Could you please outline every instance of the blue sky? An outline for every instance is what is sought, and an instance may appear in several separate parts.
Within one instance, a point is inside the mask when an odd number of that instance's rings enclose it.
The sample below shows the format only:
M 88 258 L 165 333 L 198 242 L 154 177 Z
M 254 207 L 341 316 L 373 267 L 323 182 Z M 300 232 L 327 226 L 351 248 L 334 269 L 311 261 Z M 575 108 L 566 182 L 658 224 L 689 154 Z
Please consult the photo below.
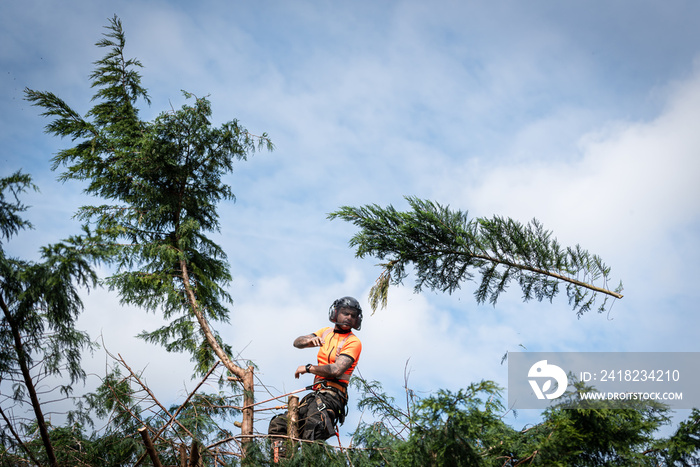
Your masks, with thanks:
M 0 4 L 1 177 L 20 169 L 33 175 L 42 192 L 28 196 L 29 218 L 37 227 L 9 244 L 13 253 L 31 258 L 40 246 L 76 232 L 75 207 L 88 203 L 78 185 L 57 183 L 48 159 L 68 143 L 43 134 L 44 119 L 22 99 L 24 87 L 55 92 L 83 114 L 90 108 L 89 72 L 103 52 L 94 46 L 110 16 L 118 14 L 126 30 L 128 56 L 139 58 L 153 104 L 141 113 L 146 119 L 185 103 L 180 90 L 210 96 L 216 123 L 237 119 L 253 133 L 268 132 L 277 148 L 239 163 L 229 181 L 238 200 L 220 206 L 222 232 L 216 238 L 228 255 L 233 276 L 231 323 L 215 325 L 233 347 L 258 365 L 261 380 L 281 393 L 306 385 L 292 378 L 295 367 L 314 359 L 314 351 L 294 351 L 291 340 L 326 325 L 326 309 L 335 298 L 353 294 L 367 307 L 361 336 L 365 348 L 358 368 L 364 377 L 378 380 L 401 401 L 406 367 L 410 369 L 409 386 L 421 393 L 462 387 L 485 378 L 507 385 L 507 369 L 499 360 L 510 351 L 645 351 L 697 351 L 700 208 L 700 133 L 695 129 L 700 112 L 700 3 L 688 1 L 552 2 L 285 2 L 201 1 L 46 2 L 27 0 Z M 550 303 L 522 303 L 515 287 L 495 307 L 474 302 L 472 283 L 452 296 L 412 292 L 412 282 L 391 291 L 388 308 L 370 316 L 367 294 L 378 273 L 374 259 L 358 260 L 347 246 L 354 226 L 325 218 L 340 206 L 372 203 L 404 209 L 406 195 L 430 199 L 477 216 L 506 215 L 524 223 L 537 217 L 565 246 L 578 244 L 602 257 L 625 286 L 624 296 L 605 314 L 590 313 L 578 319 L 563 298 Z M 132 336 L 159 325 L 159 317 L 119 306 L 115 296 L 99 290 L 87 295 L 81 325 L 145 374 L 157 395 L 174 401 L 190 386 L 188 359 L 142 343 Z M 104 373 L 105 357 L 100 353 L 85 362 L 93 373 Z M 360 416 L 356 411 L 342 430 L 351 432 Z

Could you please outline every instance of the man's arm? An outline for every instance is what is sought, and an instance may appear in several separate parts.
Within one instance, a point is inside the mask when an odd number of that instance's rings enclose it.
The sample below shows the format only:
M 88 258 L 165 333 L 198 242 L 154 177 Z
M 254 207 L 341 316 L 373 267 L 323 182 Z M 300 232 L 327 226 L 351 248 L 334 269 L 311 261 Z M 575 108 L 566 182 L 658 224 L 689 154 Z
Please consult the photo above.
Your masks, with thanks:
M 301 336 L 295 339 L 293 343 L 294 347 L 301 349 L 311 347 L 321 347 L 324 343 L 324 339 L 314 334 L 307 335 Z
M 351 357 L 342 353 L 337 359 L 335 363 L 321 366 L 315 365 L 310 365 L 308 373 L 327 378 L 338 378 L 344 374 L 355 360 Z M 299 366 L 295 373 L 295 378 L 299 378 L 301 374 L 307 373 L 306 366 Z

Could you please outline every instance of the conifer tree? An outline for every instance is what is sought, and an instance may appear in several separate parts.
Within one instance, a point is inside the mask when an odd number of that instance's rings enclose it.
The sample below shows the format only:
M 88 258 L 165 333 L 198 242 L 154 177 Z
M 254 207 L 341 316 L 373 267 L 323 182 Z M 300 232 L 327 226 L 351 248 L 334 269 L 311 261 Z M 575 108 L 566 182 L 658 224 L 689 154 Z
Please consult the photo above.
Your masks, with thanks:
M 330 219 L 339 218 L 354 224 L 361 230 L 350 239 L 350 247 L 356 247 L 356 257 L 372 256 L 386 262 L 381 263 L 382 271 L 370 293 L 371 306 L 375 311 L 379 305 L 386 306 L 389 284 L 402 284 L 412 265 L 416 275 L 415 289 L 417 293 L 424 288 L 451 293 L 460 288 L 464 281 L 474 281 L 478 284 L 474 294 L 478 303 L 490 302 L 494 305 L 513 280 L 520 286 L 523 300 L 552 300 L 560 291 L 560 285 L 564 284 L 569 303 L 579 316 L 595 306 L 597 298 L 604 297 L 598 304 L 598 311 L 604 310 L 609 298 L 621 298 L 622 283 L 614 291 L 606 289 L 610 278 L 610 270 L 601 259 L 578 246 L 563 248 L 536 219 L 525 225 L 511 219 L 495 216 L 491 218 L 469 218 L 468 213 L 442 206 L 431 201 L 407 197 L 411 210 L 404 212 L 397 211 L 392 205 L 385 208 L 375 205 L 356 207 L 346 206 L 329 215 Z
M 137 104 L 150 101 L 147 91 L 141 84 L 140 61 L 125 58 L 125 37 L 120 20 L 115 15 L 97 46 L 106 49 L 106 56 L 98 61 L 91 77 L 95 104 L 84 118 L 53 93 L 25 90 L 26 98 L 53 120 L 46 127 L 47 133 L 72 139 L 77 144 L 59 152 L 53 160 L 54 168 L 65 167 L 60 179 L 87 181 L 86 193 L 105 200 L 106 204 L 81 207 L 79 217 L 94 228 L 102 244 L 111 246 L 111 259 L 117 271 L 107 281 L 110 288 L 119 291 L 122 303 L 140 306 L 151 312 L 162 312 L 168 323 L 159 329 L 140 334 L 144 339 L 164 345 L 167 351 L 188 351 L 202 375 L 218 357 L 232 373 L 242 378 L 243 370 L 230 360 L 230 351 L 210 325 L 210 320 L 226 322 L 229 318 L 227 306 L 232 300 L 224 288 L 231 279 L 225 252 L 207 236 L 220 228 L 216 204 L 235 197 L 223 177 L 233 170 L 235 160 L 243 160 L 258 148 L 273 149 L 268 135 L 253 136 L 234 119 L 217 128 L 212 126 L 210 101 L 185 92 L 185 99 L 193 99 L 193 104 L 162 113 L 153 121 L 141 121 Z
M 351 452 L 353 465 L 452 465 L 501 467 L 506 466 L 655 466 L 696 465 L 700 451 L 700 413 L 696 408 L 670 437 L 661 437 L 658 430 L 670 423 L 669 407 L 652 400 L 629 400 L 622 403 L 618 401 L 612 410 L 609 401 L 581 399 L 580 393 L 594 390 L 578 382 L 556 403 L 542 413 L 540 421 L 516 430 L 502 420 L 506 412 L 499 387 L 491 381 L 480 381 L 457 391 L 441 390 L 421 398 L 407 387 L 406 407 L 399 407 L 394 400 L 383 392 L 380 383 L 357 379 L 353 380 L 361 392 L 360 406 L 374 414 L 376 420 L 372 424 L 362 423 L 353 436 L 356 444 L 364 449 Z
M 20 202 L 19 195 L 34 186 L 29 175 L 19 172 L 0 180 L 0 309 L 2 313 L 0 320 L 0 378 L 4 394 L 0 408 L 3 446 L 16 446 L 38 465 L 43 460 L 54 467 L 58 462 L 49 433 L 50 425 L 46 418 L 39 387 L 47 377 L 67 375 L 69 383 L 58 387 L 54 385 L 49 391 L 71 395 L 73 383 L 84 380 L 86 375 L 80 364 L 83 351 L 92 346 L 86 333 L 76 330 L 75 323 L 83 307 L 78 290 L 80 286 L 90 287 L 95 285 L 97 278 L 90 265 L 90 258 L 97 259 L 102 255 L 96 247 L 85 244 L 84 239 L 76 237 L 41 248 L 41 261 L 35 262 L 7 256 L 3 244 L 23 230 L 33 226 L 20 215 L 28 208 Z M 23 432 L 33 425 L 40 436 L 43 453 L 33 453 L 24 442 Z M 21 415 L 28 404 L 36 419 L 31 423 L 21 423 Z M 52 394 L 50 399 L 58 399 L 60 395 Z M 6 402 L 12 402 L 8 407 L 2 407 Z

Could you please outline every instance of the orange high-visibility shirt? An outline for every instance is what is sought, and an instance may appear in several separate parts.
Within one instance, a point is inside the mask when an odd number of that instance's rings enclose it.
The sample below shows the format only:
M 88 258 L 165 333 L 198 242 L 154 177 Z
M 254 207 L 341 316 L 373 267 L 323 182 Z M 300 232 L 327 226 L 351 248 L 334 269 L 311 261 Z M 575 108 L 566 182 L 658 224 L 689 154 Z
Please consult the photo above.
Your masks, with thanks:
M 341 382 L 347 384 L 358 362 L 362 348 L 362 344 L 358 337 L 351 332 L 344 334 L 333 332 L 326 335 L 324 345 L 320 347 L 317 355 L 318 365 L 335 364 L 338 345 L 345 339 L 340 350 L 340 355 L 346 355 L 352 358 L 353 362 L 346 372 L 338 380 Z M 317 336 L 321 337 L 326 330 L 331 329 L 330 327 L 325 327 L 313 333 Z M 316 379 L 328 379 L 316 375 Z

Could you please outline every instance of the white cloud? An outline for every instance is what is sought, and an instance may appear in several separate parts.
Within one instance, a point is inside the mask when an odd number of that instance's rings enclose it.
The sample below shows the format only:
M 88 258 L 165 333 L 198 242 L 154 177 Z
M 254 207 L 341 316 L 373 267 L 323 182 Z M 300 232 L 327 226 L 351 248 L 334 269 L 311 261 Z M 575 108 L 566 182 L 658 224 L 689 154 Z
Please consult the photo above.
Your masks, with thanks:
M 616 122 L 602 125 L 598 132 L 581 136 L 579 157 L 559 159 L 538 158 L 535 162 L 517 160 L 512 164 L 502 164 L 492 169 L 482 168 L 479 177 L 469 176 L 471 183 L 465 185 L 447 184 L 442 190 L 461 193 L 454 206 L 478 206 L 480 215 L 500 214 L 526 222 L 535 216 L 565 244 L 579 243 L 605 258 L 613 258 L 619 263 L 649 265 L 666 270 L 667 261 L 672 261 L 677 239 L 669 236 L 671 232 L 693 226 L 698 221 L 700 190 L 697 178 L 700 173 L 700 160 L 697 156 L 700 138 L 694 124 L 700 111 L 700 75 L 696 74 L 691 79 L 675 85 L 669 94 L 668 103 L 662 114 L 650 121 L 638 122 Z M 471 162 L 465 173 L 474 169 Z M 682 279 L 678 274 L 670 281 Z

